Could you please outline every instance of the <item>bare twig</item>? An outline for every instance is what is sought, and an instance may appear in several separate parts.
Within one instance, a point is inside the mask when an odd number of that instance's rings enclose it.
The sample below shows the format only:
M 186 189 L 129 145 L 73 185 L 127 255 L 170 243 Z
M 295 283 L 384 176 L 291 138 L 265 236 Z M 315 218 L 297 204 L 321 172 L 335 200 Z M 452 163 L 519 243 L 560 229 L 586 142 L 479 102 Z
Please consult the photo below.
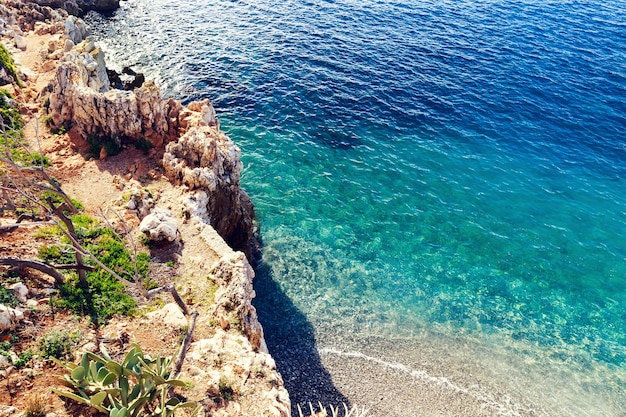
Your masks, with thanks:
M 186 357 L 186 354 L 193 338 L 193 333 L 195 329 L 196 321 L 199 314 L 195 309 L 191 314 L 190 318 L 190 322 L 188 328 L 187 333 L 184 339 L 177 359 L 174 367 L 173 374 L 170 378 L 175 378 L 179 375 Z
M 176 289 L 173 285 L 168 285 L 161 287 L 148 291 L 148 297 L 150 298 L 155 295 L 162 292 L 169 292 L 172 296 L 177 305 L 181 308 L 185 316 L 189 316 L 190 314 L 189 308 L 181 297 Z

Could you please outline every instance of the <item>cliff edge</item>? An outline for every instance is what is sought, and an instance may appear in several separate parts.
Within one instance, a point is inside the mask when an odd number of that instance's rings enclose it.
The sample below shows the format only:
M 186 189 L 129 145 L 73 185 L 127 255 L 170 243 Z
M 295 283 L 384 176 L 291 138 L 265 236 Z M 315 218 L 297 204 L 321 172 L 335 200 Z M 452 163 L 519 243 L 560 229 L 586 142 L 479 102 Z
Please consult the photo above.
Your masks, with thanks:
M 254 211 L 251 201 L 240 186 L 240 150 L 219 128 L 214 109 L 208 100 L 183 106 L 179 101 L 165 98 L 150 80 L 127 92 L 110 86 L 102 51 L 90 40 L 83 22 L 64 12 L 29 2 L 9 0 L 0 6 L 2 41 L 15 58 L 20 78 L 26 87 L 6 86 L 20 104 L 23 117 L 27 120 L 25 139 L 41 149 L 51 161 L 50 172 L 61 181 L 64 191 L 83 202 L 88 213 L 116 212 L 112 227 L 127 227 L 145 234 L 150 253 L 152 278 L 160 283 L 172 282 L 187 304 L 197 312 L 196 327 L 180 376 L 189 385 L 180 394 L 203 405 L 205 416 L 290 416 L 290 400 L 266 346 L 262 329 L 251 301 L 255 295 L 252 285 L 254 273 L 250 263 Z M 97 329 L 56 312 L 50 319 L 48 302 L 39 303 L 46 291 L 55 291 L 51 282 L 48 288 L 31 288 L 15 310 L 31 312 L 11 331 L 36 335 L 43 330 L 28 326 L 72 326 L 83 330 L 77 352 L 107 349 L 112 353 L 120 352 L 136 341 L 148 353 L 173 355 L 191 322 L 167 296 L 140 303 L 141 314 L 132 318 L 116 317 Z M 18 415 L 36 391 L 49 396 L 49 374 L 61 372 L 48 362 L 23 371 L 13 366 L 1 366 L 0 414 Z M 38 244 L 25 233 L 8 237 L 2 245 L 3 254 L 18 251 L 21 257 L 37 256 Z M 54 397 L 49 404 L 55 415 L 72 415 L 67 404 Z M 33 9 L 42 15 L 41 21 L 28 16 Z M 28 284 L 31 278 L 20 275 L 16 278 Z M 104 348 L 103 340 L 116 342 Z

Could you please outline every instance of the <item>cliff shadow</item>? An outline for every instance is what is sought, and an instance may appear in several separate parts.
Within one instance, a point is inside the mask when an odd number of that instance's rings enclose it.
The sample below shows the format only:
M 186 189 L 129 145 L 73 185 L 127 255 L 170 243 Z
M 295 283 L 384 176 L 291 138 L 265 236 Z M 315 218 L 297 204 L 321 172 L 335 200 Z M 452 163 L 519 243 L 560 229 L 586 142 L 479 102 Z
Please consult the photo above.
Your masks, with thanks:
M 314 330 L 313 326 L 280 288 L 273 278 L 271 267 L 261 261 L 256 267 L 256 275 L 254 286 L 257 295 L 253 303 L 257 310 L 259 318 L 264 330 L 265 339 L 269 350 L 276 363 L 278 370 L 283 378 L 285 386 L 290 396 L 292 407 L 292 414 L 298 417 L 297 404 L 301 406 L 303 411 L 309 409 L 309 403 L 316 405 L 320 403 L 325 406 L 331 405 L 339 406 L 343 403 L 349 406 L 349 401 L 334 385 L 330 375 L 323 365 L 316 347 Z

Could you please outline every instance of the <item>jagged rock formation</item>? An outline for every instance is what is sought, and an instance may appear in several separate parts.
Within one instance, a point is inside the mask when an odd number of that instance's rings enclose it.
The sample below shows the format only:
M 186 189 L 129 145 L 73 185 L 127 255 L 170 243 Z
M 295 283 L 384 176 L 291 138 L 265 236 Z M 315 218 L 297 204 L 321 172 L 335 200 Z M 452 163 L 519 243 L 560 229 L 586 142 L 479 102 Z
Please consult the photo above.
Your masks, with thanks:
M 192 103 L 186 109 L 176 100 L 162 98 L 160 91 L 151 80 L 132 91 L 124 91 L 110 88 L 102 51 L 87 39 L 65 56 L 57 69 L 56 77 L 49 88 L 50 92 L 48 110 L 53 128 L 73 128 L 91 143 L 102 143 L 112 140 L 117 142 L 145 140 L 158 149 L 168 143 L 163 162 L 167 176 L 176 184 L 187 186 L 191 194 L 189 198 L 189 214 L 213 226 L 232 247 L 251 257 L 250 243 L 253 238 L 253 206 L 248 196 L 240 187 L 240 174 L 242 167 L 239 148 L 221 131 L 212 106 L 208 100 Z
M 219 128 L 214 109 L 207 99 L 184 107 L 177 100 L 163 99 L 157 87 L 149 81 L 129 92 L 110 88 L 102 53 L 88 38 L 65 54 L 59 63 L 53 80 L 43 94 L 52 127 L 67 127 L 85 138 L 105 138 L 128 141 L 146 140 L 164 153 L 163 164 L 168 177 L 175 186 L 175 197 L 163 205 L 171 210 L 184 244 L 180 244 L 180 263 L 176 285 L 185 289 L 185 297 L 199 314 L 192 344 L 182 370 L 182 378 L 193 382 L 193 387 L 185 395 L 202 402 L 208 416 L 290 416 L 289 397 L 274 361 L 267 351 L 262 329 L 252 302 L 255 295 L 252 284 L 255 273 L 243 253 L 234 251 L 228 244 L 249 256 L 252 237 L 253 206 L 248 196 L 240 187 L 240 175 L 242 167 L 240 150 Z M 149 326 L 167 326 L 182 329 L 187 319 L 175 307 L 168 305 L 168 311 L 160 311 L 150 319 Z M 123 204 L 130 211 L 136 211 L 139 218 L 147 216 L 156 203 L 138 187 Z M 77 33 L 77 43 L 87 35 L 78 20 L 63 18 L 61 30 L 67 36 Z M 59 53 L 64 51 L 60 43 L 55 48 Z M 73 48 L 74 41 L 66 43 Z
M 199 323 L 212 323 L 215 328 L 211 333 L 200 338 L 192 343 L 183 370 L 183 377 L 202 382 L 205 396 L 203 403 L 206 412 L 213 416 L 267 416 L 290 417 L 290 400 L 274 361 L 267 351 L 261 326 L 258 320 L 256 310 L 252 303 L 255 293 L 252 287 L 254 272 L 244 255 L 229 248 L 210 225 L 201 225 L 194 247 L 196 253 L 213 252 L 218 259 L 208 270 L 208 280 L 217 287 L 212 303 L 198 319 Z M 235 401 L 214 401 L 225 396 L 227 389 Z
M 240 174 L 242 167 L 239 150 L 231 140 L 214 126 L 204 126 L 193 127 L 177 141 L 169 144 L 163 158 L 163 164 L 167 176 L 174 184 L 186 186 L 190 192 L 186 201 L 188 214 L 212 225 L 216 230 L 233 248 L 244 251 L 250 260 L 251 253 L 250 246 L 253 229 L 252 220 L 254 216 L 252 203 L 246 193 L 240 189 Z
M 30 2 L 24 2 L 20 0 L 4 0 L 0 5 L 0 35 L 12 37 L 17 32 L 18 35 L 31 30 L 35 30 L 37 25 L 41 27 L 54 24 L 60 27 L 68 14 L 63 10 L 56 10 Z
M 120 141 L 123 139 L 132 141 L 145 140 L 155 147 L 162 147 L 164 143 L 178 138 L 179 123 L 178 117 L 182 109 L 181 103 L 172 99 L 166 100 L 162 99 L 160 91 L 150 80 L 134 91 L 110 90 L 103 52 L 88 41 L 82 43 L 74 50 L 64 56 L 57 70 L 56 77 L 50 87 L 49 105 L 48 110 L 53 128 L 74 127 L 85 138 Z
M 119 7 L 119 0 L 29 0 L 41 6 L 48 6 L 57 9 L 62 9 L 75 16 L 81 16 L 91 10 L 103 12 L 113 11 Z

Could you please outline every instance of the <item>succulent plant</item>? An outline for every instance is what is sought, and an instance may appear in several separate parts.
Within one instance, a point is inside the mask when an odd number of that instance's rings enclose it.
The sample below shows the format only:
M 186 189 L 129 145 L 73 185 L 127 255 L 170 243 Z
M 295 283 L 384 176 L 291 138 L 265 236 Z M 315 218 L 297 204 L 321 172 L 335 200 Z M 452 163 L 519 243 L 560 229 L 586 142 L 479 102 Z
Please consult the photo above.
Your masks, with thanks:
M 84 353 L 79 364 L 57 362 L 71 373 L 59 378 L 60 383 L 74 391 L 69 392 L 53 388 L 53 391 L 59 395 L 92 407 L 113 417 L 169 417 L 174 415 L 176 410 L 182 408 L 191 409 L 191 414 L 195 415 L 200 409 L 196 402 L 185 402 L 169 395 L 170 388 L 187 386 L 183 381 L 176 379 L 169 379 L 171 358 L 158 356 L 153 359 L 144 355 L 140 347 L 134 344 L 121 363 L 115 362 L 111 358 L 99 356 L 90 352 Z

